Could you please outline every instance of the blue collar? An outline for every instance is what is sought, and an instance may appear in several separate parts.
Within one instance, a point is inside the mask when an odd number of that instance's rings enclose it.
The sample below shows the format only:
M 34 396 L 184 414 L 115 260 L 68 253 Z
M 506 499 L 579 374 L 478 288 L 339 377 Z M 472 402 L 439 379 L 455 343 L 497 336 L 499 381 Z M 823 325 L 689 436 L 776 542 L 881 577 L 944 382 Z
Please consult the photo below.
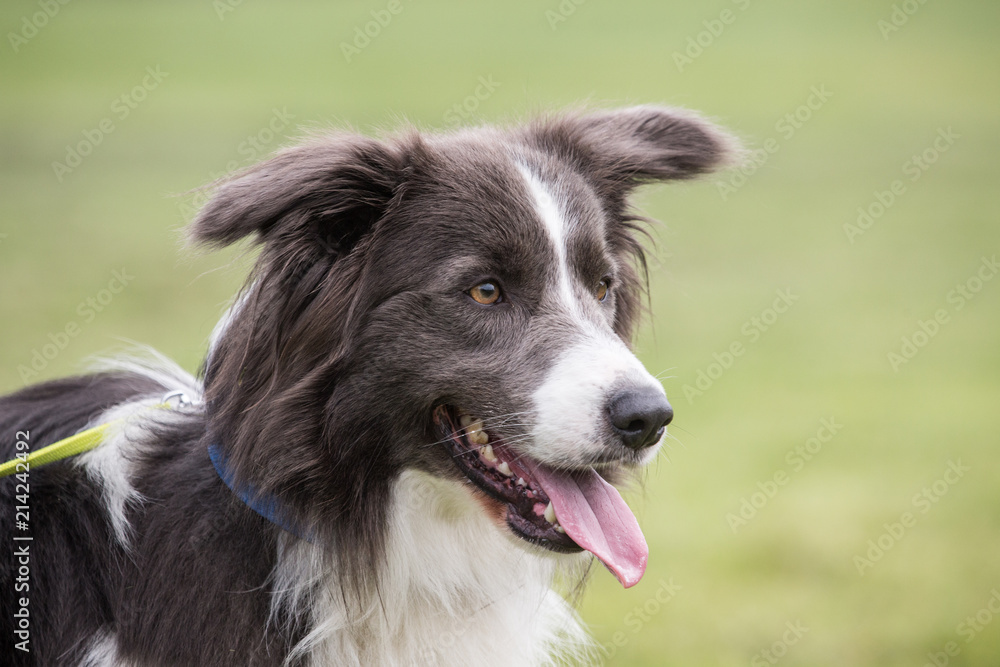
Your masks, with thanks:
M 282 510 L 279 500 L 272 495 L 259 493 L 250 485 L 236 486 L 232 471 L 228 468 L 225 454 L 219 444 L 213 443 L 208 446 L 208 454 L 217 473 L 226 486 L 246 505 L 252 510 L 270 522 L 278 526 L 287 532 L 301 539 L 312 542 L 311 538 L 292 522 L 287 519 L 286 514 Z

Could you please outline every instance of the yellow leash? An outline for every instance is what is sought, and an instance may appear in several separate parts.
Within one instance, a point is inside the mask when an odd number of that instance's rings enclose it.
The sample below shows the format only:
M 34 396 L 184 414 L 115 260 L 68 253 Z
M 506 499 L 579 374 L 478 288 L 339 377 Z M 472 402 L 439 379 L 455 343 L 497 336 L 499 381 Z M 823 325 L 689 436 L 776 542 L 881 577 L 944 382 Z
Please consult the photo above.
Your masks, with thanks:
M 15 458 L 0 465 L 0 478 L 12 475 L 16 472 L 27 472 L 32 468 L 41 466 L 88 451 L 100 445 L 104 440 L 106 429 L 124 420 L 119 419 L 86 430 L 30 453 L 24 458 Z
M 40 467 L 93 449 L 103 443 L 106 431 L 113 426 L 123 423 L 127 418 L 121 418 L 88 429 L 32 452 L 23 458 L 19 457 L 0 464 L 0 478 L 9 476 L 19 472 L 27 472 L 33 467 Z M 150 407 L 160 409 L 168 409 L 172 407 L 170 399 L 177 398 L 179 405 L 191 404 L 183 392 L 171 392 L 164 397 L 163 402 Z

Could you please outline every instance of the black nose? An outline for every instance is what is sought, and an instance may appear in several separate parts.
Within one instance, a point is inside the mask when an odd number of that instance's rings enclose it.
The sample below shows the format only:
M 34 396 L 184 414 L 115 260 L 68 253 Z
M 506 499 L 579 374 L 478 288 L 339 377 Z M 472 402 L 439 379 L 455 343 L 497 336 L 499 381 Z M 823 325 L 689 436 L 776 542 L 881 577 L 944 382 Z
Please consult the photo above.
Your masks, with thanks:
M 609 418 L 614 431 L 621 437 L 624 446 L 636 450 L 646 448 L 656 443 L 660 438 L 666 425 L 673 419 L 673 409 L 662 393 L 654 389 L 626 390 L 615 395 L 608 404 Z

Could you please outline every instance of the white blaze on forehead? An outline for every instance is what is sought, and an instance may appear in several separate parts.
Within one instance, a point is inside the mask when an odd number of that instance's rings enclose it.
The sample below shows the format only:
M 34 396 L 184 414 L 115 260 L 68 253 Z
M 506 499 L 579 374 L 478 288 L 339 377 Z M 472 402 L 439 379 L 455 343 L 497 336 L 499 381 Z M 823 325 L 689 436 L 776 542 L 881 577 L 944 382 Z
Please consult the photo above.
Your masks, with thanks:
M 533 395 L 535 422 L 530 439 L 523 445 L 536 460 L 556 466 L 574 466 L 585 465 L 606 453 L 608 436 L 607 405 L 613 391 L 650 388 L 663 393 L 663 389 L 607 325 L 586 317 L 585 307 L 574 293 L 567 250 L 570 229 L 559 203 L 542 181 L 525 165 L 517 164 L 534 202 L 535 208 L 555 251 L 558 299 L 565 311 L 573 315 L 576 326 L 567 332 L 566 345 Z M 648 461 L 655 453 L 656 447 L 649 447 L 644 457 Z
M 518 169 L 525 179 L 530 193 L 534 200 L 536 210 L 552 243 L 557 258 L 556 269 L 558 273 L 558 289 L 561 302 L 572 312 L 579 312 L 579 304 L 573 292 L 567 255 L 567 241 L 569 230 L 562 212 L 556 200 L 539 179 L 524 165 L 518 163 Z

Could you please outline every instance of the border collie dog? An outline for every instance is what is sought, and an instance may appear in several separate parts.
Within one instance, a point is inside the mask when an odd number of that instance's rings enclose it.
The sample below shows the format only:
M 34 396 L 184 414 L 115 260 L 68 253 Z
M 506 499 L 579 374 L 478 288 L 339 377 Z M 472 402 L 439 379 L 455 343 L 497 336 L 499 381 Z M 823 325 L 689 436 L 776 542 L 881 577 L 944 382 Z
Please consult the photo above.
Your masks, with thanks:
M 482 127 L 429 136 L 411 129 L 380 140 L 343 132 L 319 135 L 221 183 L 189 229 L 194 242 L 220 247 L 249 237 L 260 251 L 244 288 L 213 333 L 200 380 L 164 361 L 122 361 L 88 375 L 39 384 L 0 399 L 0 455 L 12 460 L 18 437 L 37 449 L 96 425 L 110 424 L 99 447 L 30 472 L 30 576 L 25 593 L 14 593 L 19 571 L 14 521 L 15 478 L 0 479 L 0 525 L 6 537 L 0 569 L 0 630 L 10 664 L 105 666 L 536 665 L 586 661 L 593 651 L 570 602 L 595 556 L 628 588 L 646 569 L 647 546 L 635 518 L 616 489 L 653 458 L 673 413 L 662 388 L 628 349 L 642 306 L 645 262 L 638 234 L 644 221 L 629 208 L 628 197 L 640 183 L 690 178 L 722 166 L 736 145 L 726 134 L 692 113 L 649 105 L 617 110 L 568 112 L 510 128 Z M 30 599 L 30 654 L 15 649 L 17 597 Z

